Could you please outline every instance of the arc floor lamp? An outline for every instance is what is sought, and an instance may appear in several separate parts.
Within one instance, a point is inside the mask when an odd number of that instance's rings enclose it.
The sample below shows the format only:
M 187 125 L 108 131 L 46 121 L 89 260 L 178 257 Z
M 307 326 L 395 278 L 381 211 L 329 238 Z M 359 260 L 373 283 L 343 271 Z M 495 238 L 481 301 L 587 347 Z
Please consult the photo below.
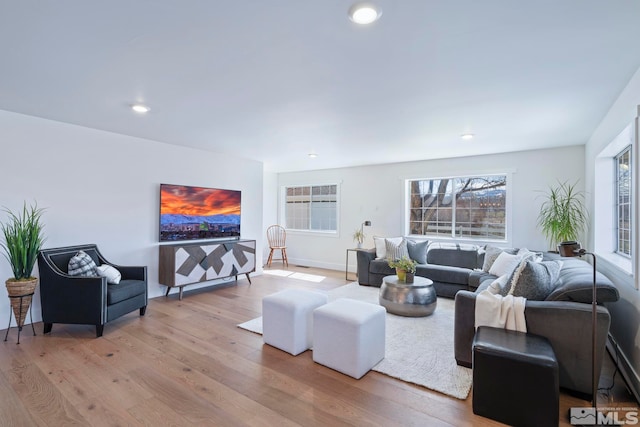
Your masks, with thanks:
M 596 255 L 581 248 L 572 250 L 572 256 L 583 257 L 581 256 L 590 255 L 593 260 L 592 268 L 593 267 L 592 303 L 592 353 L 591 357 L 592 373 L 592 407 L 597 410 L 597 396 L 598 378 L 596 378 L 596 343 L 597 339 L 596 335 L 597 319 L 597 303 L 596 280 Z

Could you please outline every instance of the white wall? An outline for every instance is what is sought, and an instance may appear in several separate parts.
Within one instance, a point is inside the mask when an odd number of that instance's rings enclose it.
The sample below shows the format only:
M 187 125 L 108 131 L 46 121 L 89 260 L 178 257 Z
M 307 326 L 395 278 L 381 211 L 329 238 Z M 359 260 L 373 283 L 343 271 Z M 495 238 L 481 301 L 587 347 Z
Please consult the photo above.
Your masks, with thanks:
M 274 224 L 278 224 L 277 210 L 278 200 L 277 181 L 278 177 L 277 173 L 271 172 L 265 172 L 263 176 L 263 220 L 264 228 L 263 233 L 264 237 L 263 244 L 263 264 L 265 264 L 269 254 L 269 245 L 266 236 L 266 228 Z M 281 258 L 278 252 L 277 258 Z
M 513 223 L 508 241 L 501 244 L 505 246 L 525 247 L 543 250 L 548 249 L 547 243 L 536 227 L 537 215 L 541 202 L 541 194 L 558 180 L 574 182 L 578 181 L 578 188 L 583 188 L 584 164 L 584 150 L 582 145 L 562 148 L 528 151 L 503 154 L 346 168 L 279 174 L 278 186 L 335 183 L 340 185 L 339 233 L 334 236 L 320 235 L 312 233 L 288 233 L 287 250 L 291 263 L 341 270 L 345 268 L 345 249 L 355 247 L 352 237 L 353 231 L 360 228 L 361 223 L 366 220 L 372 220 L 372 226 L 364 228 L 367 235 L 364 247 L 373 247 L 372 236 L 399 236 L 404 234 L 404 180 L 408 178 L 435 177 L 506 172 L 513 174 L 508 192 L 511 199 Z M 354 272 L 355 257 L 353 253 L 349 262 Z
M 625 373 L 631 382 L 636 394 L 637 399 L 640 395 L 640 293 L 637 288 L 638 279 L 623 272 L 614 265 L 608 262 L 603 257 L 599 260 L 598 269 L 611 278 L 618 288 L 620 295 L 620 301 L 607 305 L 612 317 L 611 334 L 620 347 L 621 353 L 621 360 Z M 594 166 L 596 162 L 596 158 L 602 150 L 636 118 L 640 101 L 640 68 L 614 103 L 605 117 L 596 129 L 587 144 L 585 152 L 585 174 L 588 191 L 593 192 L 596 187 Z M 640 159 L 636 156 L 633 160 L 636 177 L 640 172 Z M 636 186 L 634 194 L 636 208 L 640 199 L 640 189 Z M 609 224 L 599 224 L 593 223 L 592 228 L 609 226 Z M 636 224 L 636 240 L 638 236 L 638 228 L 640 224 Z M 640 247 L 637 241 L 635 251 Z M 594 241 L 592 233 L 590 243 Z M 635 152 L 638 152 L 637 146 Z
M 222 157 L 214 153 L 171 145 L 17 114 L 0 110 L 0 150 L 3 160 L 0 169 L 0 205 L 15 211 L 26 201 L 47 208 L 44 217 L 46 240 L 45 247 L 56 247 L 95 242 L 103 254 L 112 262 L 125 265 L 148 265 L 149 297 L 163 295 L 166 288 L 158 283 L 159 183 L 167 183 L 242 190 L 242 238 L 257 240 L 256 260 L 262 259 L 263 236 L 262 229 L 263 165 L 259 162 L 237 158 Z M 5 286 L 0 286 L 0 320 L 9 318 Z M 8 262 L 2 258 L 0 262 L 0 277 L 4 281 L 12 275 Z M 33 321 L 42 320 L 38 293 L 34 297 Z M 257 275 L 262 271 L 259 261 Z M 0 213 L 0 221 L 7 217 Z

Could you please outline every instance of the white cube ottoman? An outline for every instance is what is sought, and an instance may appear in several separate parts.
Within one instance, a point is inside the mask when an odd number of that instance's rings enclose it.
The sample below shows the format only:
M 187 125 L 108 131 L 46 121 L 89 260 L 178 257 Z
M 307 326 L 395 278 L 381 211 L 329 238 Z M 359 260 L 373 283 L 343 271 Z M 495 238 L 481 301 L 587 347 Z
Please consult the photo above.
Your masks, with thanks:
M 313 330 L 314 337 L 313 352 L 313 361 L 355 378 L 359 379 L 384 358 L 385 352 L 385 346 L 386 310 L 381 306 L 351 299 L 341 298 L 320 307 L 314 311 Z
M 327 295 L 322 293 L 299 289 L 287 289 L 264 297 L 262 301 L 263 323 L 263 339 L 265 343 L 287 352 L 295 356 L 312 347 L 312 334 L 313 310 L 327 303 L 328 299 Z

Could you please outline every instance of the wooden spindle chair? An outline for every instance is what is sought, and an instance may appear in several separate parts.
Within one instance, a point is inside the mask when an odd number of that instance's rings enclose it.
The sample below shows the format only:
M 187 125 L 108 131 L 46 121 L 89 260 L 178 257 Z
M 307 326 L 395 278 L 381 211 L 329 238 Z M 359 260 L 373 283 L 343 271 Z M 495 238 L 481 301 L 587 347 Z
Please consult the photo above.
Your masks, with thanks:
M 267 237 L 270 248 L 270 251 L 267 263 L 269 267 L 274 259 L 273 256 L 276 250 L 281 250 L 281 258 L 275 260 L 282 260 L 284 265 L 288 266 L 288 261 L 286 251 L 286 231 L 282 226 L 278 225 L 270 225 L 267 230 Z

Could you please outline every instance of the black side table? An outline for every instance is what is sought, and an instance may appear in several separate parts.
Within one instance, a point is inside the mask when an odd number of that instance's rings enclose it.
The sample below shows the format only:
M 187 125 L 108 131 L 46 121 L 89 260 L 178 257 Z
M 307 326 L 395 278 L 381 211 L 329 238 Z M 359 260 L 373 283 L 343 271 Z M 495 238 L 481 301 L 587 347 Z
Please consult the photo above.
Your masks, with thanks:
M 34 293 L 21 295 L 11 296 L 8 297 L 12 299 L 19 298 L 20 300 L 20 307 L 19 318 L 23 317 L 22 316 L 23 303 L 22 303 L 24 298 L 29 297 L 33 297 Z M 5 336 L 4 341 L 7 342 L 8 334 L 11 326 L 11 320 L 13 312 L 13 307 L 10 307 L 10 315 L 9 322 Z M 35 328 L 34 328 L 32 316 L 31 305 L 26 309 L 31 311 L 29 311 L 32 329 L 33 331 L 33 335 L 36 336 Z M 18 339 L 17 344 L 20 344 L 20 335 L 23 326 L 18 325 Z M 18 324 L 19 319 L 16 318 Z

